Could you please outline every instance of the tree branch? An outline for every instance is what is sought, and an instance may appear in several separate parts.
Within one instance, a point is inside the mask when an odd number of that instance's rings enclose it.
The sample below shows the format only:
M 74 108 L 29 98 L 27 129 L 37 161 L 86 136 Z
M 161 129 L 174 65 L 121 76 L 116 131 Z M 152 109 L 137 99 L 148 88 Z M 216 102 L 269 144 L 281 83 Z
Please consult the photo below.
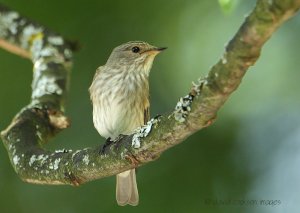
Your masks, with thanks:
M 294 15 L 300 9 L 300 0 L 258 0 L 255 8 L 247 18 L 235 36 L 228 44 L 222 58 L 212 67 L 207 76 L 194 85 L 188 95 L 180 99 L 175 108 L 171 113 L 151 119 L 148 124 L 136 130 L 135 134 L 128 136 L 122 136 L 111 144 L 104 147 L 98 146 L 75 151 L 69 150 L 58 150 L 53 152 L 43 149 L 43 145 L 60 130 L 68 126 L 68 120 L 63 114 L 64 99 L 67 91 L 67 84 L 71 67 L 72 49 L 62 37 L 51 32 L 39 25 L 34 24 L 17 13 L 0 6 L 0 46 L 14 53 L 31 59 L 34 65 L 31 103 L 23 109 L 16 116 L 9 127 L 1 133 L 2 139 L 7 150 L 12 164 L 15 170 L 24 181 L 43 184 L 68 184 L 77 185 L 91 180 L 113 175 L 129 169 L 140 166 L 159 157 L 161 153 L 175 145 L 182 142 L 190 135 L 203 128 L 212 124 L 216 117 L 217 112 L 222 106 L 229 96 L 239 85 L 249 66 L 253 65 L 259 57 L 262 46 L 282 23 Z

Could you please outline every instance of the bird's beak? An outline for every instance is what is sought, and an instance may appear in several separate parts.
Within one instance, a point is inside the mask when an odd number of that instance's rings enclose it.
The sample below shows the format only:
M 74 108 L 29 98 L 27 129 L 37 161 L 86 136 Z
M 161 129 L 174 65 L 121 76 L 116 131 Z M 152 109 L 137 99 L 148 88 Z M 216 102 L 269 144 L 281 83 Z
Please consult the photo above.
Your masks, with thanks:
M 166 47 L 154 47 L 152 48 L 147 50 L 142 53 L 146 53 L 150 55 L 156 55 L 166 49 L 168 48 Z
M 160 48 L 155 48 L 156 51 L 162 52 L 162 51 L 167 49 L 167 47 L 158 47 Z

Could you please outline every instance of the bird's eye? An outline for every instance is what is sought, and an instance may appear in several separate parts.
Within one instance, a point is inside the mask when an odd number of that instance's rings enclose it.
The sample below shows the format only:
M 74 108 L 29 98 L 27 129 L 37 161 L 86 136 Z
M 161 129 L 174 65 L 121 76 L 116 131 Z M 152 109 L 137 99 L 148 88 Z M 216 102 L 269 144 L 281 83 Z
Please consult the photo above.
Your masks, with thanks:
M 135 47 L 132 47 L 132 52 L 134 53 L 138 53 L 140 50 L 141 49 L 137 46 L 133 46 Z

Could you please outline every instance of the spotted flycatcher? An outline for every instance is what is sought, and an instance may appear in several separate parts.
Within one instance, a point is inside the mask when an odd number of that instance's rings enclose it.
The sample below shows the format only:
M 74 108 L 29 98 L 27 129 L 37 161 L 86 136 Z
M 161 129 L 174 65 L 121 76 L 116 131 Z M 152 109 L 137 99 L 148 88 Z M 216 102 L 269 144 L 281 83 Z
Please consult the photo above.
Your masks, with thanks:
M 93 107 L 93 119 L 94 125 L 100 135 L 108 139 L 114 140 L 121 134 L 126 135 L 131 134 L 137 128 L 145 124 L 149 119 L 149 85 L 148 78 L 153 61 L 156 55 L 166 48 L 158 48 L 142 41 L 130 41 L 115 48 L 104 66 L 100 66 L 96 71 L 92 84 L 89 89 Z M 122 206 L 128 204 L 135 206 L 138 205 L 139 197 L 136 180 L 135 168 L 121 173 L 117 175 L 116 194 L 117 203 Z

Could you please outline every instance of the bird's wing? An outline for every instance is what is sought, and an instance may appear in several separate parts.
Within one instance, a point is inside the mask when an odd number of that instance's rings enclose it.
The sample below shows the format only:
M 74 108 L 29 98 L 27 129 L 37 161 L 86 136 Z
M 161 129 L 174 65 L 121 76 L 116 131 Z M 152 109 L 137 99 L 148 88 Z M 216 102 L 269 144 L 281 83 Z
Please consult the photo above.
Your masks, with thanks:
M 101 66 L 97 68 L 95 74 L 93 78 L 93 82 L 94 81 L 96 76 L 100 74 L 99 73 L 103 70 L 104 70 L 104 66 Z
M 104 66 L 101 66 L 97 68 L 94 76 L 93 79 L 91 86 L 90 85 L 89 89 L 90 95 L 91 93 L 91 92 L 93 85 L 95 81 L 95 78 L 99 75 L 102 70 L 104 70 Z
M 144 110 L 144 124 L 146 124 L 150 119 L 150 107 L 148 104 Z

